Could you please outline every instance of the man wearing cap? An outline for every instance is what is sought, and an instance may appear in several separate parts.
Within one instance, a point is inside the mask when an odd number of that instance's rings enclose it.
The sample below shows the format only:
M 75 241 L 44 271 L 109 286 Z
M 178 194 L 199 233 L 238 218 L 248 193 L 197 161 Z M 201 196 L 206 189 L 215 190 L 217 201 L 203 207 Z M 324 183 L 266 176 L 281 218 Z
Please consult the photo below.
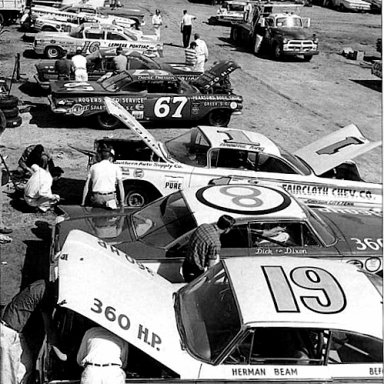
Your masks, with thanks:
M 116 55 L 113 59 L 114 67 L 114 71 L 117 73 L 119 73 L 127 69 L 127 58 L 124 54 L 123 56 L 123 51 L 122 47 L 117 47 L 116 51 Z
M 125 197 L 124 188 L 122 180 L 122 173 L 120 167 L 112 162 L 112 156 L 111 152 L 112 150 L 109 146 L 105 145 L 101 149 L 101 161 L 91 166 L 83 191 L 82 206 L 84 206 L 89 192 L 89 188 L 91 185 L 91 194 L 90 201 L 92 206 L 113 209 L 117 208 L 116 191 L 116 183 L 119 189 L 120 205 L 123 206 Z
M 71 60 L 67 58 L 67 53 L 66 50 L 62 58 L 58 59 L 55 63 L 55 70 L 57 71 L 58 75 L 58 80 L 69 80 L 70 76 L 73 71 L 73 64 Z
M 88 76 L 86 67 L 87 63 L 87 62 L 86 58 L 82 55 L 82 49 L 77 47 L 76 52 L 76 53 L 72 58 L 73 69 L 75 74 L 75 80 L 78 81 L 88 81 Z

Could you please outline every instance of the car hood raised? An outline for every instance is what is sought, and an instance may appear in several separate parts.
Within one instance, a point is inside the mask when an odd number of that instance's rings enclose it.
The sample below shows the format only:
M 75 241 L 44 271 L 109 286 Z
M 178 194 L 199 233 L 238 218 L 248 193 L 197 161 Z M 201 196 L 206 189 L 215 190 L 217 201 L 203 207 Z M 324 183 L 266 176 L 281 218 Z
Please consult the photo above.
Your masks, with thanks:
M 330 134 L 295 152 L 294 155 L 305 161 L 313 170 L 316 175 L 320 175 L 338 166 L 343 163 L 363 154 L 381 145 L 381 141 L 372 142 L 364 136 L 356 125 L 352 124 Z
M 201 365 L 195 360 L 182 348 L 175 318 L 173 295 L 175 288 L 167 281 L 129 256 L 98 239 L 81 231 L 74 230 L 69 235 L 64 245 L 59 263 L 59 305 L 70 309 L 97 323 L 138 348 L 182 377 L 188 376 L 187 371 L 194 377 L 198 377 L 198 369 Z

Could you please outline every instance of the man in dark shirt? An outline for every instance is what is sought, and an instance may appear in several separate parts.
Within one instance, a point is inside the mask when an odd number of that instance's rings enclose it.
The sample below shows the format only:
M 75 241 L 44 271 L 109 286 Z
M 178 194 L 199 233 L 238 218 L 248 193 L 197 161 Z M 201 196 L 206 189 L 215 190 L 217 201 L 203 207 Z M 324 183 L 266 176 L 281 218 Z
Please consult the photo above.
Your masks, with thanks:
M 44 280 L 37 280 L 28 286 L 13 298 L 11 302 L 7 305 L 0 321 L 0 383 L 13 384 L 28 383 L 28 379 L 33 371 L 33 362 L 31 353 L 27 345 L 22 332 L 29 319 L 34 311 L 39 310 L 42 314 L 45 328 L 48 340 L 52 345 L 56 344 L 56 336 L 50 321 L 53 309 L 56 303 L 56 290 L 55 283 L 50 283 Z M 56 354 L 61 353 L 55 346 L 54 348 Z M 66 360 L 66 356 L 62 354 L 61 358 Z
M 219 255 L 221 248 L 220 234 L 229 232 L 236 221 L 229 215 L 224 215 L 219 218 L 216 224 L 203 224 L 198 227 L 192 235 L 189 241 L 186 258 L 185 259 L 182 268 L 183 277 L 186 282 L 190 282 L 201 274 L 210 267 L 216 264 L 219 260 Z
M 116 50 L 116 55 L 113 59 L 114 67 L 114 71 L 117 73 L 119 73 L 127 69 L 127 58 L 124 54 L 123 56 L 123 51 L 122 47 L 118 47 Z
M 55 70 L 58 74 L 58 80 L 69 80 L 70 76 L 73 71 L 73 66 L 72 61 L 68 59 L 67 54 L 66 52 L 63 57 L 55 62 Z

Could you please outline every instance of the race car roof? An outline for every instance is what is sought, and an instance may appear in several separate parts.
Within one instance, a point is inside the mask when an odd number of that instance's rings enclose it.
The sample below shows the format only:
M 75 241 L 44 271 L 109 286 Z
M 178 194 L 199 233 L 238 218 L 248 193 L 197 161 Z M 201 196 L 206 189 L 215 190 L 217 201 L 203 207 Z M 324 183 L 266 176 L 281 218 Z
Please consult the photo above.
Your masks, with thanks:
M 199 126 L 199 128 L 210 142 L 212 147 L 218 147 L 250 151 L 263 152 L 277 156 L 281 156 L 278 146 L 272 141 L 262 134 L 256 132 L 239 129 L 218 127 L 206 126 Z
M 263 323 L 267 326 L 290 323 L 295 326 L 319 327 L 349 330 L 382 338 L 382 296 L 363 272 L 353 265 L 322 260 L 305 258 L 279 257 L 236 258 L 228 258 L 223 261 L 229 274 L 244 324 Z
M 282 219 L 304 220 L 307 216 L 299 203 L 280 187 L 253 185 L 217 185 L 200 188 L 189 188 L 182 191 L 185 198 L 190 209 L 194 214 L 197 224 L 209 223 L 216 222 L 221 215 L 226 214 L 233 216 L 235 218 L 254 216 L 262 216 L 272 220 L 277 218 Z

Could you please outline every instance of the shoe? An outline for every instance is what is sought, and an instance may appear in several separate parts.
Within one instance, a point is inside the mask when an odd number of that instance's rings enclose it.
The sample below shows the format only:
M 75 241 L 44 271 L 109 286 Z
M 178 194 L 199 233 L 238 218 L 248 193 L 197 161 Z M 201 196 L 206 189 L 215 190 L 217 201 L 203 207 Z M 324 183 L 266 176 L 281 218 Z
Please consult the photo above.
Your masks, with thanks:
M 5 227 L 1 227 L 3 228 L 0 228 L 0 234 L 9 234 L 13 232 L 13 230 L 9 228 Z
M 0 244 L 4 244 L 12 242 L 12 238 L 11 238 L 8 236 L 0 234 Z

